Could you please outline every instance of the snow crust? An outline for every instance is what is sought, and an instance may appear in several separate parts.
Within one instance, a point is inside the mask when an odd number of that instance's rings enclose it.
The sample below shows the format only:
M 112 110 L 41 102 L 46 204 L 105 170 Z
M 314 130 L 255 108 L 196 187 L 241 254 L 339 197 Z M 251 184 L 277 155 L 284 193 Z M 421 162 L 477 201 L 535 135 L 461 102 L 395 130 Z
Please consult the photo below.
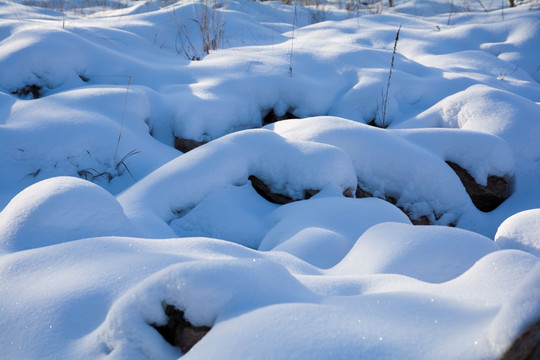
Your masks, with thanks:
M 0 1 L 0 334 L 1 357 L 12 359 L 352 359 L 498 359 L 521 332 L 540 318 L 540 70 L 540 26 L 537 1 L 524 1 L 512 10 L 496 2 L 398 1 L 392 10 L 379 3 L 347 9 L 338 1 L 291 5 L 275 1 L 74 1 L 65 2 Z M 164 305 L 175 305 L 193 325 L 212 327 L 206 336 L 185 354 L 165 341 L 153 326 L 167 323 Z M 503 177 L 510 184 L 509 197 L 493 211 L 483 213 L 474 206 L 462 182 L 447 162 L 454 162 L 467 171 L 478 185 L 487 185 L 489 176 Z M 256 176 L 273 192 L 296 200 L 283 206 L 268 202 L 254 188 L 249 176 Z M 174 144 L 185 139 L 206 144 L 182 154 Z M 216 46 L 205 51 L 204 18 Z M 354 199 L 357 188 L 374 196 Z M 422 219 L 431 225 L 411 225 Z

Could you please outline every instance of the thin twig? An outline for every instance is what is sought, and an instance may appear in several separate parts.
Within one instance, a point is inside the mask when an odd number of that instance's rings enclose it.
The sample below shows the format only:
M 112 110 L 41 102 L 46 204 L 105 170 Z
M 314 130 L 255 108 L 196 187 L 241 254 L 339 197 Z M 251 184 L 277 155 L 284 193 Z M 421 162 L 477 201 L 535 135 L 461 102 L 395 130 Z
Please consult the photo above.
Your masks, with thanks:
M 120 130 L 116 145 L 113 161 L 117 161 L 116 160 L 118 149 L 122 134 L 124 120 L 125 116 L 125 112 L 127 104 L 127 101 L 129 90 L 130 85 L 132 77 L 131 74 L 129 77 L 127 86 L 125 99 L 122 113 Z
M 294 10 L 293 27 L 292 34 L 290 51 L 289 56 L 289 76 L 292 77 L 293 71 L 292 63 L 293 55 L 294 43 L 295 33 L 297 21 L 297 0 L 295 0 Z
M 389 89 L 391 81 L 391 77 L 393 72 L 394 67 L 395 53 L 396 55 L 397 45 L 399 40 L 399 36 L 402 25 L 400 25 L 396 34 L 391 62 L 388 79 L 387 82 L 386 90 L 385 94 L 383 98 L 383 105 L 382 103 L 383 108 L 382 121 L 381 125 L 384 127 L 386 123 L 386 112 L 388 97 Z

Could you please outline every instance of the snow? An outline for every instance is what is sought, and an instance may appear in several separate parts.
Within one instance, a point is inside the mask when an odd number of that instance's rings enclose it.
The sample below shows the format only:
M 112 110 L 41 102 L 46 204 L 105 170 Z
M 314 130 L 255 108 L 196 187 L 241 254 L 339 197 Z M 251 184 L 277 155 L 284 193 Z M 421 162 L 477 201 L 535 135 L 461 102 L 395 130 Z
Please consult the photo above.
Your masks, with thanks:
M 540 93 L 538 1 L 523 1 L 511 9 L 503 2 L 396 1 L 393 9 L 384 2 L 346 7 L 344 1 L 287 4 L 275 1 L 70 1 L 0 1 L 0 333 L 0 347 L 5 358 L 162 359 L 351 359 L 497 359 L 523 330 L 540 319 Z M 194 326 L 211 326 L 211 330 L 186 354 L 167 343 L 152 325 L 166 325 L 165 305 L 174 305 Z M 509 197 L 493 211 L 482 212 L 474 206 L 461 180 L 446 162 L 456 163 L 484 187 L 492 175 L 509 182 Z M 285 204 L 270 203 L 253 184 L 253 175 L 272 191 L 295 201 Z M 183 139 L 206 143 L 184 154 L 174 146 Z M 268 124 L 263 120 L 271 111 L 278 117 L 297 117 Z M 354 199 L 357 190 L 371 193 L 372 197 Z
M 331 273 L 344 274 L 381 274 L 385 273 L 406 275 L 423 281 L 439 283 L 451 280 L 462 274 L 471 267 L 479 260 L 488 254 L 499 249 L 491 240 L 477 234 L 463 230 L 437 226 L 418 226 L 404 225 L 397 223 L 380 223 L 370 228 L 361 235 L 355 243 L 353 247 L 338 265 L 331 269 Z M 463 253 L 462 248 L 467 248 L 467 254 Z
M 14 198 L 0 214 L 0 228 L 4 230 L 0 235 L 0 251 L 9 252 L 14 252 L 71 241 L 88 237 L 108 235 L 118 235 L 131 236 L 138 235 L 116 199 L 102 188 L 88 181 L 71 177 L 57 177 L 44 180 L 25 189 Z
M 529 252 L 540 257 L 540 209 L 533 209 L 520 212 L 506 219 L 499 227 L 495 236 L 494 240 L 501 248 L 508 249 L 518 249 Z
M 274 224 L 265 235 L 260 244 L 259 249 L 263 251 L 276 250 L 288 252 L 303 260 L 320 268 L 327 268 L 334 265 L 347 254 L 358 238 L 362 233 L 377 223 L 393 221 L 397 222 L 410 223 L 407 217 L 398 209 L 379 199 L 364 199 L 360 200 L 332 197 L 328 198 L 324 197 L 305 202 L 290 203 L 277 209 L 269 215 Z

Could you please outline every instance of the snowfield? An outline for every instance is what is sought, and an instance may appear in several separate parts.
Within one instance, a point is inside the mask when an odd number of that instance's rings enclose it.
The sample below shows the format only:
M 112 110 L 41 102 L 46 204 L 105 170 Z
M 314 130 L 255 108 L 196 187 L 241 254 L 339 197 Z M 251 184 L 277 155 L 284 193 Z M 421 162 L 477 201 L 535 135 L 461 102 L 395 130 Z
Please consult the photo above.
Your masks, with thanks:
M 509 9 L 506 1 L 397 1 L 391 9 L 386 1 L 351 2 L 201 1 L 0 1 L 0 359 L 421 359 L 500 359 L 520 334 L 540 319 L 540 3 L 535 0 L 516 1 L 517 6 Z M 173 341 L 163 331 L 174 326 Z

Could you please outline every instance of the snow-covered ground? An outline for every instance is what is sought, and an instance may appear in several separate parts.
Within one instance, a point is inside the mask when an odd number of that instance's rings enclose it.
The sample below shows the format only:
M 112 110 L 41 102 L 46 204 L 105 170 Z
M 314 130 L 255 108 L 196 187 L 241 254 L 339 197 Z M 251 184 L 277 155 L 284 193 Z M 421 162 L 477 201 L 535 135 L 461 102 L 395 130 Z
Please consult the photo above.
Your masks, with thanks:
M 0 1 L 0 358 L 13 359 L 176 359 L 494 359 L 500 357 L 521 332 L 540 317 L 540 2 L 518 0 L 516 8 L 508 8 L 506 1 L 396 1 L 392 9 L 384 1 L 291 3 L 238 0 L 188 2 L 115 0 L 29 1 Z M 212 328 L 187 354 L 166 342 L 154 327 L 167 324 L 165 305 L 177 307 L 193 325 Z M 507 199 L 487 209 L 477 203 L 456 166 L 480 187 L 503 182 Z

